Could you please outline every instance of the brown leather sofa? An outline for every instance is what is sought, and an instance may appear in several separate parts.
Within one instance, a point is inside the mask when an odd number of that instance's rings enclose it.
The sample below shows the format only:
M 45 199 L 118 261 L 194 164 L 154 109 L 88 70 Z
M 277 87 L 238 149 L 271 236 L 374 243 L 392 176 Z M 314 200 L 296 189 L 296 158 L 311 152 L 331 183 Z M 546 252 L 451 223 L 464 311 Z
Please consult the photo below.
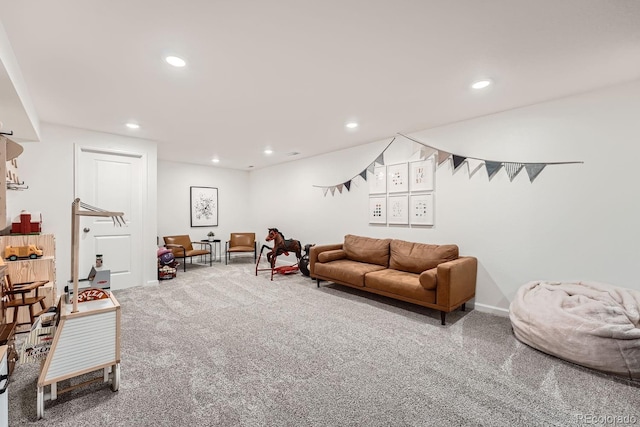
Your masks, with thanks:
M 477 259 L 473 257 L 460 257 L 458 247 L 454 245 L 433 245 L 393 239 L 380 239 L 351 235 L 346 235 L 342 244 L 316 245 L 311 247 L 309 260 L 311 277 L 316 279 L 319 288 L 321 279 L 423 306 L 441 311 L 441 325 L 445 325 L 445 314 L 461 307 L 464 312 L 466 302 L 475 296 L 477 269 Z

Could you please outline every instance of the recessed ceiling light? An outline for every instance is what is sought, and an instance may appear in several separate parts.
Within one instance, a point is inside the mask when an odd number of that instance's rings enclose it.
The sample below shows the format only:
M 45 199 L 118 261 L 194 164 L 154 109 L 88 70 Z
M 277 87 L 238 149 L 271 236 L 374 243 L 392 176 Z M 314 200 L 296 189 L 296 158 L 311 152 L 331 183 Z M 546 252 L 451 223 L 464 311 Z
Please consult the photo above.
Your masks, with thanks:
M 264 151 L 264 155 L 265 154 L 269 155 L 273 153 L 273 150 L 271 149 L 265 149 Z
M 484 79 L 475 82 L 470 86 L 474 89 L 483 89 L 491 85 L 492 83 L 492 81 L 488 79 Z
M 140 127 L 140 125 L 136 123 L 132 122 L 128 122 L 130 123 L 126 123 L 126 127 L 128 127 L 130 129 L 139 129 Z
M 358 127 L 358 123 L 356 122 L 350 122 L 346 124 L 346 127 L 350 129 L 354 129 Z
M 186 65 L 186 61 L 181 58 L 174 56 L 168 56 L 165 58 L 166 62 L 175 67 L 183 67 Z
M 219 158 L 213 158 L 212 161 L 214 163 L 218 163 L 220 162 Z

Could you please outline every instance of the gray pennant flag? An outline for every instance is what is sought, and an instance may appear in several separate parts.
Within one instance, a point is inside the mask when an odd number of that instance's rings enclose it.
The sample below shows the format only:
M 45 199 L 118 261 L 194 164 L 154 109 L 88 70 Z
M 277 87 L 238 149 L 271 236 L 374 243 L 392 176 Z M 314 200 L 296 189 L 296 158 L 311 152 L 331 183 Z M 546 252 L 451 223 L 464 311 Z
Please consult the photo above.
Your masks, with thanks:
M 375 163 L 379 163 L 380 165 L 384 165 L 384 159 L 383 154 L 385 153 L 382 153 L 376 158 Z
M 348 181 L 343 184 L 347 191 L 350 191 L 351 181 L 350 179 L 349 181 Z
M 326 187 L 322 189 L 324 197 L 326 197 L 328 191 L 328 187 Z
M 337 187 L 333 186 L 331 188 L 330 186 L 330 191 L 332 196 L 334 196 L 336 188 Z
M 375 173 L 375 163 L 373 163 L 368 166 L 367 171 L 368 171 L 373 174 Z
M 359 175 L 361 177 L 366 181 L 367 181 L 367 169 L 363 170 Z
M 466 159 L 466 157 L 460 156 L 454 154 L 453 156 L 452 154 L 453 163 L 454 167 L 454 171 L 458 169 L 464 162 Z
M 542 163 L 537 163 L 533 164 L 526 164 L 525 167 L 527 173 L 529 177 L 531 183 L 533 182 L 546 166 L 546 164 Z
M 491 180 L 493 177 L 499 170 L 503 165 L 501 162 L 489 161 L 485 161 L 485 165 L 487 172 L 489 180 Z
M 515 178 L 522 169 L 524 165 L 523 163 L 505 163 L 504 166 L 508 176 L 511 182 L 512 182 L 514 178 Z
M 344 184 L 340 184 L 336 186 L 338 187 L 337 188 L 340 194 L 342 193 L 343 185 Z

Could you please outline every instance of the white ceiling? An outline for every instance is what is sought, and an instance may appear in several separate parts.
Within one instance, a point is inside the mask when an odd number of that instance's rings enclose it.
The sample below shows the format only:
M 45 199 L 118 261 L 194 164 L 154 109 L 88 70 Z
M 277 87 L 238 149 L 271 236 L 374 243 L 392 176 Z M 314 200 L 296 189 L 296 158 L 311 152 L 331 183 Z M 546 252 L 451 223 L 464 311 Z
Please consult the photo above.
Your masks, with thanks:
M 238 168 L 261 167 L 388 138 L 399 132 L 411 132 L 591 90 L 640 78 L 640 0 L 245 0 L 108 0 L 0 0 L 0 15 L 40 121 L 157 140 L 160 158 L 209 165 L 213 156 L 220 157 L 219 167 Z M 490 77 L 496 82 L 489 90 L 473 93 L 468 84 L 481 77 Z M 180 70 L 162 61 L 168 53 L 183 57 L 189 64 Z M 361 123 L 356 131 L 347 131 L 343 125 L 351 119 Z M 134 132 L 123 125 L 133 119 L 142 126 Z M 261 153 L 267 145 L 275 151 L 270 157 Z

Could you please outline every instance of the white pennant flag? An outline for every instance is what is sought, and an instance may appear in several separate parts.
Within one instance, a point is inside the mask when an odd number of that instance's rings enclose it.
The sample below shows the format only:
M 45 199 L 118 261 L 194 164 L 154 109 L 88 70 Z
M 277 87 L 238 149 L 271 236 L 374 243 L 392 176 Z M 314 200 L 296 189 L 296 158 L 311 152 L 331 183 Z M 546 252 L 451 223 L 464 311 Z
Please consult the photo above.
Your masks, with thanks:
M 468 158 L 466 159 L 469 173 L 469 177 L 471 177 L 479 170 L 480 170 L 484 163 L 484 161 L 483 160 Z
M 420 154 L 420 158 L 422 159 L 426 159 L 432 156 L 437 150 L 436 150 L 433 148 L 427 146 L 423 146 L 421 149 Z

